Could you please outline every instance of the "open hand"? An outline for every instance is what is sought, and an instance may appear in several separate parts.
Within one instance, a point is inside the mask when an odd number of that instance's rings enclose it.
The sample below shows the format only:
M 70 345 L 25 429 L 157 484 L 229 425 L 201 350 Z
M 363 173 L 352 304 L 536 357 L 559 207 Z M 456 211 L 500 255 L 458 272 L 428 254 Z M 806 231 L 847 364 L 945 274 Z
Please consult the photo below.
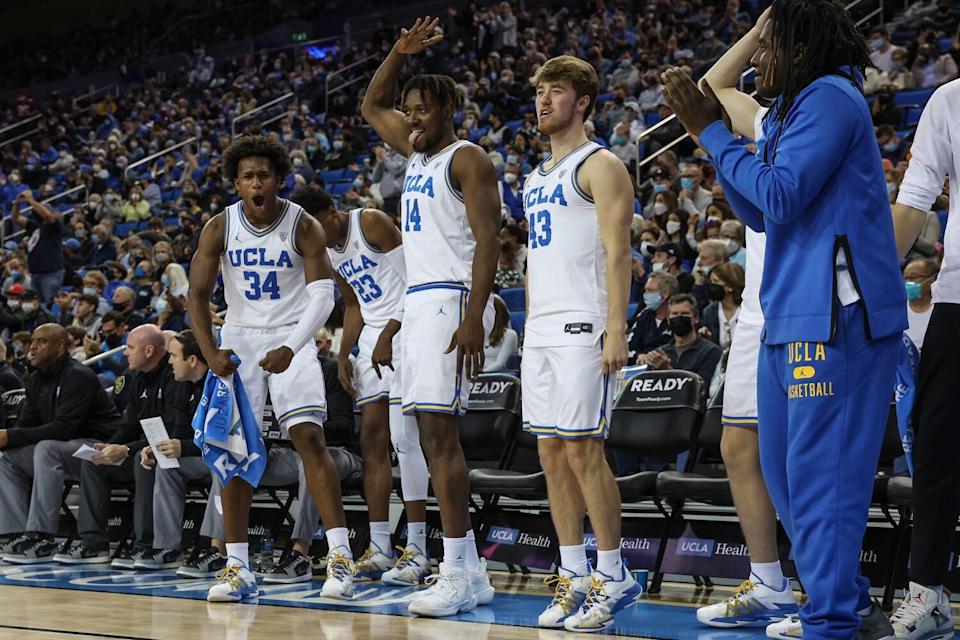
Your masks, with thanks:
M 708 84 L 703 83 L 708 95 L 704 95 L 685 72 L 675 67 L 671 67 L 662 75 L 664 97 L 688 133 L 694 136 L 699 137 L 703 130 L 712 123 L 723 118 L 723 110 Z
M 408 55 L 416 54 L 441 41 L 443 37 L 443 33 L 435 33 L 440 19 L 427 16 L 423 18 L 418 18 L 410 29 L 401 29 L 401 35 L 394 46 L 394 50 L 401 54 Z

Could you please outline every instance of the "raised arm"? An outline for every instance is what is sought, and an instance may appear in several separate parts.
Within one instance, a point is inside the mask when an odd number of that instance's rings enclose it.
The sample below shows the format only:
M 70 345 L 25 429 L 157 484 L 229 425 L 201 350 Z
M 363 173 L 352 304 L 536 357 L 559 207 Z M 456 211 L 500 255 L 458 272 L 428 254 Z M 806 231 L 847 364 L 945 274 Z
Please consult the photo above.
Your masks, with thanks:
M 472 286 L 464 319 L 454 336 L 449 351 L 458 345 L 458 359 L 466 358 L 468 376 L 473 378 L 483 371 L 485 338 L 482 322 L 483 313 L 492 290 L 500 251 L 498 239 L 501 203 L 498 189 L 496 172 L 489 158 L 479 147 L 467 146 L 458 150 L 452 161 L 452 172 L 454 181 L 459 187 L 463 196 L 468 221 L 476 241 L 476 246 L 472 266 Z
M 631 261 L 630 230 L 633 214 L 633 190 L 628 172 L 623 164 L 610 152 L 602 149 L 589 157 L 582 167 L 578 179 L 595 201 L 601 238 L 606 254 L 606 283 L 608 299 L 608 315 L 602 357 L 602 369 L 604 373 L 614 373 L 627 363 L 626 320 L 631 278 Z
M 405 56 L 419 53 L 428 47 L 442 40 L 443 35 L 435 32 L 440 19 L 427 17 L 418 19 L 409 30 L 403 29 L 400 37 L 373 77 L 366 91 L 361 107 L 362 116 L 390 146 L 405 156 L 410 156 L 413 151 L 409 138 L 409 130 L 403 114 L 396 109 L 397 87 Z
M 223 238 L 225 221 L 222 213 L 214 216 L 204 227 L 201 233 L 197 249 L 192 258 L 189 275 L 188 306 L 192 329 L 209 368 L 217 375 L 223 377 L 232 374 L 236 369 L 236 364 L 230 360 L 233 351 L 219 349 L 214 338 L 212 328 L 212 320 L 209 303 L 215 284 L 219 268 L 220 257 L 224 249 Z

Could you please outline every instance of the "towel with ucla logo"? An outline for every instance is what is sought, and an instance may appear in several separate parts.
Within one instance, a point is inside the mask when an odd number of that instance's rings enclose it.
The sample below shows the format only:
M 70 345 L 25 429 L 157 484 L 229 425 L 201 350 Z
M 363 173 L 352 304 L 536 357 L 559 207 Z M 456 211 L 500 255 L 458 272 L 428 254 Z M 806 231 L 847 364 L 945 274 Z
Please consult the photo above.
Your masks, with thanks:
M 266 467 L 266 448 L 261 435 L 260 427 L 250 407 L 239 374 L 235 373 L 229 378 L 222 378 L 208 370 L 202 397 L 192 422 L 195 435 L 194 442 L 201 450 L 202 458 L 225 486 L 234 476 L 238 476 L 252 486 L 257 487 Z M 233 360 L 239 364 L 239 359 L 233 355 Z
M 920 353 L 905 331 L 902 337 L 902 345 L 897 367 L 897 382 L 895 390 L 896 413 L 902 446 L 906 459 L 909 473 L 912 477 L 914 471 L 912 455 L 913 431 L 911 417 L 916 394 L 916 389 L 919 372 Z

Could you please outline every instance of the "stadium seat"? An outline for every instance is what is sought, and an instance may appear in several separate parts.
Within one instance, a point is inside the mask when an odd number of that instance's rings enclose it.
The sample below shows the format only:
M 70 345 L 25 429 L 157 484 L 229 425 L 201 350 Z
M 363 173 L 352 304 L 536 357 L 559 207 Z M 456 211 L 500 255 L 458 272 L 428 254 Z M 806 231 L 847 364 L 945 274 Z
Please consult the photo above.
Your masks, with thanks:
M 137 228 L 138 223 L 134 222 L 127 222 L 123 223 L 117 224 L 114 231 L 114 235 L 120 238 L 124 238 Z
M 341 196 L 351 189 L 352 184 L 348 182 L 338 182 L 327 185 L 327 190 L 330 196 Z
M 510 322 L 511 326 L 518 334 L 522 334 L 525 322 L 525 311 L 521 310 L 522 311 L 510 311 Z
M 648 127 L 652 126 L 662 120 L 658 111 L 652 111 L 645 114 L 644 119 L 645 125 Z
M 896 106 L 901 107 L 916 106 L 923 107 L 927 102 L 935 90 L 935 88 L 927 88 L 923 89 L 908 89 L 899 91 L 894 94 L 894 102 Z
M 514 288 L 507 288 L 500 290 L 499 294 L 505 303 L 509 311 L 524 311 L 526 306 L 525 293 L 525 287 L 516 287 Z
M 915 127 L 919 122 L 923 109 L 922 107 L 909 107 L 905 109 L 903 119 L 901 123 L 902 127 Z
M 9 390 L 0 394 L 0 399 L 3 411 L 2 415 L 3 423 L 0 427 L 7 429 L 15 427 L 27 392 L 24 388 Z
M 639 303 L 632 303 L 628 305 L 627 318 L 628 324 L 635 316 L 639 307 Z

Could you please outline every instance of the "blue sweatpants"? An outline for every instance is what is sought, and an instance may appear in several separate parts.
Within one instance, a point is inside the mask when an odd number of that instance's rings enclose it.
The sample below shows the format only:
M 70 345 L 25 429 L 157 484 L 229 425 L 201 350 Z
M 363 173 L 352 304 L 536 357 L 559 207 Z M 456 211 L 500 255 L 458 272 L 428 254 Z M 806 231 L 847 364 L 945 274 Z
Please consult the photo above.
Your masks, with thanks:
M 869 606 L 869 582 L 859 574 L 859 556 L 866 525 L 878 458 L 895 383 L 895 372 L 900 335 L 873 340 L 866 339 L 863 308 L 859 302 L 839 309 L 835 337 L 828 343 L 796 342 L 762 346 L 758 366 L 758 405 L 761 466 L 771 499 L 792 542 L 797 571 L 809 597 L 800 614 L 805 639 L 854 639 L 860 620 L 857 611 Z

